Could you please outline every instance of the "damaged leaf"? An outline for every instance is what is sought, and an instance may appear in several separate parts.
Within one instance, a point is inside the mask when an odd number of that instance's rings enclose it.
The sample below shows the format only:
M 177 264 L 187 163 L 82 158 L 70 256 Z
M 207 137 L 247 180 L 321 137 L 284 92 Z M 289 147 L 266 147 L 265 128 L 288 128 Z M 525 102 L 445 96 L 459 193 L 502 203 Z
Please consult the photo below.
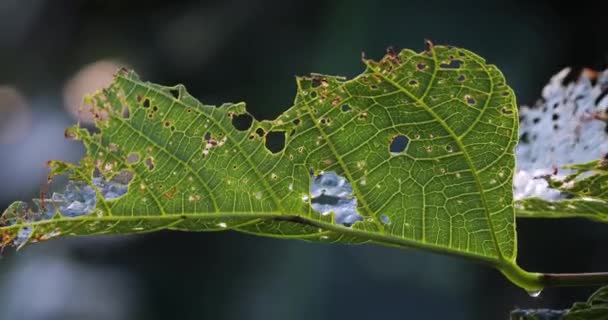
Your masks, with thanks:
M 4 213 L 1 231 L 7 244 L 22 244 L 61 235 L 115 234 L 149 232 L 161 229 L 196 231 L 233 230 L 267 236 L 327 242 L 352 243 L 370 242 L 393 246 L 412 247 L 471 258 L 494 265 L 520 286 L 530 286 L 520 280 L 522 270 L 516 266 L 516 238 L 512 191 L 515 146 L 518 135 L 518 117 L 514 96 L 500 71 L 472 52 L 460 48 L 429 45 L 425 52 L 391 50 L 379 61 L 363 59 L 366 68 L 362 74 L 352 79 L 316 74 L 298 78 L 294 105 L 273 121 L 259 121 L 249 116 L 243 103 L 227 103 L 219 107 L 204 105 L 190 95 L 183 86 L 167 87 L 142 81 L 133 71 L 120 70 L 111 85 L 87 99 L 95 115 L 98 134 L 79 127 L 69 129 L 66 136 L 83 141 L 88 153 L 79 165 L 53 163 L 51 175 L 69 174 L 72 181 L 64 193 L 36 205 L 14 204 Z M 124 170 L 132 176 L 127 183 L 117 178 Z
M 566 320 L 604 320 L 608 319 L 608 285 L 599 289 L 589 297 L 586 302 L 575 302 L 563 319 Z
M 594 221 L 608 223 L 608 160 L 599 160 L 583 164 L 566 166 L 565 169 L 574 171 L 573 173 L 563 178 L 558 177 L 551 175 L 543 176 L 541 179 L 545 180 L 550 188 L 558 192 L 562 195 L 563 199 L 556 201 L 547 200 L 539 198 L 527 198 L 516 202 L 517 213 L 518 217 L 542 218 L 586 218 Z
M 534 107 L 523 107 L 520 111 L 521 126 L 519 143 L 516 150 L 517 160 L 517 171 L 515 175 L 514 184 L 517 216 L 527 218 L 586 218 L 594 221 L 608 223 L 608 162 L 605 158 L 608 153 L 608 130 L 606 112 L 608 105 L 608 70 L 598 72 L 588 69 L 573 69 L 567 68 L 554 76 L 542 91 L 542 97 Z

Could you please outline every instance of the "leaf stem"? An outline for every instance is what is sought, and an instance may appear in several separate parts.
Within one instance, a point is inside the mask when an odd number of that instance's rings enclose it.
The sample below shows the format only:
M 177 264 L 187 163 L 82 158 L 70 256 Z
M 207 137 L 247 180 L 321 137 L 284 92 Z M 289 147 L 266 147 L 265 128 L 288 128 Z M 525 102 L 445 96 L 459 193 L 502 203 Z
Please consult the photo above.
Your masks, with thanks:
M 506 277 L 515 284 L 529 292 L 537 292 L 549 287 L 584 286 L 599 286 L 608 284 L 608 272 L 584 273 L 538 273 L 528 272 L 519 267 L 515 262 L 496 266 L 503 274 Z

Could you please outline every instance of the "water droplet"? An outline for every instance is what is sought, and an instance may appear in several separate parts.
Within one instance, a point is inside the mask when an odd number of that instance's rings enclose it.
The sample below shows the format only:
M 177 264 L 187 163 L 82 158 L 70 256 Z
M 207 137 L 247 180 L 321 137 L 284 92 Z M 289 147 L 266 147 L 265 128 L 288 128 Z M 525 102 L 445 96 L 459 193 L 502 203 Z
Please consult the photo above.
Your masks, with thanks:
M 534 290 L 528 291 L 526 292 L 528 293 L 530 297 L 537 298 L 541 295 L 542 291 L 542 289 L 538 290 Z
M 216 225 L 222 228 L 227 228 L 227 224 L 225 222 L 221 222 Z

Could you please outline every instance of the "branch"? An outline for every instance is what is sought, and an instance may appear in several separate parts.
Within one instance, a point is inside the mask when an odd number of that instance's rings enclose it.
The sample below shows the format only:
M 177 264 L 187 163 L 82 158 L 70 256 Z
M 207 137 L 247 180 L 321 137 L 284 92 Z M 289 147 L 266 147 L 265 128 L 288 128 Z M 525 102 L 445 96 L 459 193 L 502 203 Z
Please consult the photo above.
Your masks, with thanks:
M 540 280 L 544 285 L 544 287 L 554 287 L 577 286 L 596 286 L 604 285 L 608 284 L 608 272 L 598 272 L 594 273 L 546 273 L 541 275 Z

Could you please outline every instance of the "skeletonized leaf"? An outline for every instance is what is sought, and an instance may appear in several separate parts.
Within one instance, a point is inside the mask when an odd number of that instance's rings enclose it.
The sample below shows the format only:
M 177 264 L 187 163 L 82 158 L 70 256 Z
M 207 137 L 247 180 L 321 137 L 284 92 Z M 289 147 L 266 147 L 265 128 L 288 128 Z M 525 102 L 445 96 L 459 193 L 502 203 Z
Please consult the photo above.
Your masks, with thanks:
M 566 69 L 552 78 L 550 82 L 543 90 L 543 98 L 532 108 L 523 107 L 520 114 L 521 122 L 521 131 L 520 142 L 517 148 L 517 171 L 514 183 L 517 216 L 536 218 L 586 218 L 601 222 L 608 222 L 608 180 L 606 162 L 598 160 L 608 154 L 608 133 L 606 125 L 606 110 L 608 103 L 608 70 L 600 73 L 589 70 L 576 70 Z

